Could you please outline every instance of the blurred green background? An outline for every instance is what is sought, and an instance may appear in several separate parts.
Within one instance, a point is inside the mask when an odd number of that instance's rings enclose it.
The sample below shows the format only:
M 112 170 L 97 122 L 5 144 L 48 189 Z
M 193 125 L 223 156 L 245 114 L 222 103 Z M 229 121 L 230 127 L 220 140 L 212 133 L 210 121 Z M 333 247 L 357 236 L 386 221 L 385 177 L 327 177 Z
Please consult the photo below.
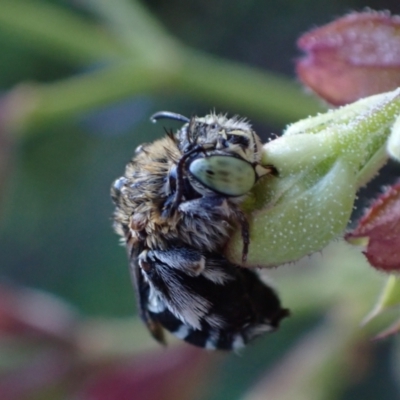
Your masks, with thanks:
M 285 125 L 298 117 L 299 110 L 295 104 L 282 102 L 282 107 L 287 107 L 287 118 L 270 110 L 264 115 L 258 110 L 252 114 L 251 107 L 232 106 L 231 100 L 209 92 L 198 96 L 180 82 L 176 91 L 172 82 L 152 88 L 152 83 L 140 90 L 112 95 L 96 105 L 81 108 L 79 90 L 72 93 L 69 101 L 78 103 L 77 109 L 59 114 L 53 110 L 51 115 L 39 114 L 31 118 L 24 129 L 20 129 L 18 114 L 12 121 L 11 137 L 17 137 L 7 154 L 8 160 L 5 180 L 0 189 L 0 276 L 5 281 L 45 290 L 66 299 L 85 316 L 123 317 L 135 314 L 134 298 L 127 268 L 126 255 L 111 227 L 112 204 L 109 195 L 110 183 L 122 174 L 125 165 L 139 144 L 160 137 L 163 133 L 163 124 L 150 124 L 149 116 L 157 110 L 170 110 L 186 115 L 202 115 L 215 107 L 217 111 L 235 113 L 248 116 L 264 140 L 272 133 L 279 133 Z M 295 82 L 294 61 L 300 55 L 296 48 L 296 39 L 304 32 L 353 10 L 361 10 L 368 7 L 400 14 L 400 2 L 393 0 L 353 1 L 289 0 L 266 1 L 256 0 L 241 1 L 217 0 L 206 2 L 197 0 L 177 1 L 148 0 L 141 2 L 152 17 L 183 45 L 255 68 L 280 74 Z M 97 29 L 100 34 L 104 31 L 118 32 L 96 8 L 95 1 L 64 0 L 30 1 L 39 13 L 19 14 L 25 9 L 12 6 L 13 2 L 2 0 L 0 4 L 0 83 L 4 97 L 22 83 L 35 82 L 42 88 L 51 88 L 52 83 L 67 82 L 70 77 L 83 77 L 105 70 L 113 61 L 89 56 L 81 56 L 50 34 L 50 39 L 36 34 L 30 24 L 49 24 L 49 33 L 56 21 L 43 14 L 43 20 L 36 20 L 43 5 L 54 6 L 61 13 L 73 14 Z M 239 399 L 272 363 L 280 358 L 289 346 L 319 324 L 325 312 L 323 305 L 294 315 L 279 334 L 264 338 L 246 350 L 242 356 L 227 356 L 211 379 L 204 398 L 211 399 Z M 359 380 L 353 379 L 338 399 L 393 399 L 399 397 L 397 378 L 389 370 L 393 361 L 394 343 L 386 342 L 374 347 L 377 356 Z M 171 52 L 163 55 L 166 63 L 173 63 L 175 55 Z M 73 43 L 75 31 L 63 31 L 64 36 Z M 317 111 L 318 106 L 311 101 L 303 110 Z M 265 92 L 258 94 L 272 100 L 276 94 Z M 138 41 L 147 46 L 145 33 Z M 24 98 L 14 106 L 18 113 Z M 197 85 L 207 84 L 202 76 Z M 354 321 L 354 329 L 358 329 L 358 321 Z M 293 309 L 294 304 L 284 304 Z M 171 122 L 173 128 L 180 126 Z

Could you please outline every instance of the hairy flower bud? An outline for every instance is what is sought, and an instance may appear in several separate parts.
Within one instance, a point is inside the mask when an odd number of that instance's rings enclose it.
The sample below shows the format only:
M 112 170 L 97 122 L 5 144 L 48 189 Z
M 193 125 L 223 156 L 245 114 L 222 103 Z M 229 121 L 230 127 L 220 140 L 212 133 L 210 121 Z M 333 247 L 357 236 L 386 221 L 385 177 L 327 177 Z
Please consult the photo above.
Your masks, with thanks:
M 247 203 L 247 210 L 250 214 L 250 232 L 251 236 L 250 249 L 246 266 L 275 266 L 296 260 L 321 249 L 344 232 L 352 211 L 357 189 L 371 179 L 387 159 L 386 144 L 392 127 L 400 113 L 400 90 L 370 97 L 336 110 L 297 122 L 287 128 L 282 137 L 268 143 L 264 146 L 263 165 L 274 165 L 278 172 L 278 176 L 261 179 Z M 228 244 L 226 255 L 232 260 L 240 264 L 241 251 L 239 231 Z

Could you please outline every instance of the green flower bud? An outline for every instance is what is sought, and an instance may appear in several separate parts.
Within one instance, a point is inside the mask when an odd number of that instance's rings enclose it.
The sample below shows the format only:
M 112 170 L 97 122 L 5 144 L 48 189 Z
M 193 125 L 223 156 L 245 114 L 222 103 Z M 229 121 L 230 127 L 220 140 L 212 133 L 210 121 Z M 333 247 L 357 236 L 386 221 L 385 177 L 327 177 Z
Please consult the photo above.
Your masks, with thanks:
M 274 266 L 297 260 L 302 257 L 320 250 L 343 233 L 349 220 L 358 188 L 370 180 L 387 160 L 386 144 L 393 125 L 400 113 L 400 90 L 366 98 L 336 110 L 300 121 L 288 127 L 283 136 L 264 145 L 263 165 L 272 165 L 278 170 L 278 176 L 264 178 L 255 186 L 245 206 L 245 210 L 249 213 L 250 231 L 250 249 L 245 266 Z M 240 264 L 241 256 L 241 236 L 238 230 L 227 246 L 226 254 L 230 260 Z

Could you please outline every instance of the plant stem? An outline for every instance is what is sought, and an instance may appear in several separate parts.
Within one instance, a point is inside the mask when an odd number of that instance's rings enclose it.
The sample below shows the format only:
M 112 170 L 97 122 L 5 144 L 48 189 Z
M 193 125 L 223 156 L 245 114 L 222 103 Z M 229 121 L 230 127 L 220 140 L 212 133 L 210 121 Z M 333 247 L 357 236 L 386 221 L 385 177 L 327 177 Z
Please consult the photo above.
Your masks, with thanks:
M 177 89 L 209 104 L 211 108 L 217 105 L 226 109 L 232 108 L 270 123 L 276 123 L 285 124 L 310 115 L 322 110 L 315 98 L 306 95 L 294 81 L 287 77 L 218 58 L 198 52 L 187 50 L 184 66 L 176 82 Z
M 105 59 L 115 59 L 127 53 L 119 43 L 98 26 L 88 20 L 81 17 L 60 7 L 53 6 L 47 3 L 30 0 L 1 0 L 0 9 L 0 29 L 7 32 L 28 45 L 55 58 L 64 60 L 74 65 L 83 65 Z

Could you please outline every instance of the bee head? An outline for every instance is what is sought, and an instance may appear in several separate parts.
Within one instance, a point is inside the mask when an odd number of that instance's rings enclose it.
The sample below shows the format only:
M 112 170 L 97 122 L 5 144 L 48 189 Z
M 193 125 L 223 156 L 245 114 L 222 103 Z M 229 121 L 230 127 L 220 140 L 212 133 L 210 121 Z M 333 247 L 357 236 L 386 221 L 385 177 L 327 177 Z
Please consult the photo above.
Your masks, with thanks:
M 219 153 L 226 153 L 226 155 L 235 155 L 251 163 L 259 162 L 261 158 L 261 154 L 262 144 L 258 136 L 253 130 L 249 122 L 236 116 L 229 118 L 225 115 L 221 114 L 211 113 L 203 117 L 196 117 L 188 118 L 180 114 L 166 111 L 162 111 L 154 114 L 150 118 L 152 122 L 156 122 L 160 119 L 170 119 L 183 122 L 185 123 L 181 129 L 176 133 L 179 150 L 184 154 L 196 147 L 204 147 L 204 150 L 218 150 Z
M 186 167 L 191 176 L 190 180 L 194 189 L 204 195 L 213 192 L 228 196 L 241 196 L 247 193 L 260 177 L 271 172 L 271 168 L 260 165 L 262 148 L 261 140 L 253 130 L 249 122 L 236 116 L 231 118 L 221 114 L 211 113 L 203 117 L 196 117 L 188 118 L 181 115 L 168 112 L 160 112 L 153 115 L 151 119 L 154 121 L 161 118 L 166 118 L 186 122 L 175 136 L 176 143 L 185 160 Z
M 252 129 L 250 124 L 246 121 L 237 117 L 227 118 L 225 115 L 212 113 L 203 117 L 193 117 L 178 131 L 177 135 L 178 145 L 183 154 L 198 146 L 202 147 L 206 150 L 229 156 L 235 156 L 244 160 L 252 164 L 260 162 L 262 145 L 259 138 Z

